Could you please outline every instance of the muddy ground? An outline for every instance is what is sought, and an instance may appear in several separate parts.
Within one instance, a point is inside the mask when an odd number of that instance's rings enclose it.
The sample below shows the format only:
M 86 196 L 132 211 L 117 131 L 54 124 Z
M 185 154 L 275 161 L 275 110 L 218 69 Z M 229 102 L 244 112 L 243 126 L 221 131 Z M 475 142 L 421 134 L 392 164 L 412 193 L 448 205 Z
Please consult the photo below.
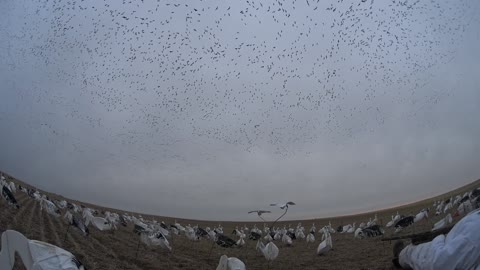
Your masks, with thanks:
M 296 240 L 293 247 L 287 247 L 280 242 L 275 242 L 281 251 L 279 257 L 269 265 L 261 254 L 255 250 L 256 241 L 247 240 L 247 246 L 240 248 L 223 248 L 213 245 L 211 241 L 190 242 L 183 236 L 175 236 L 170 242 L 173 247 L 172 254 L 159 248 L 151 248 L 142 244 L 138 245 L 138 236 L 132 232 L 133 228 L 132 223 L 127 227 L 118 226 L 118 230 L 113 232 L 101 232 L 91 227 L 91 234 L 86 238 L 73 227 L 69 229 L 61 218 L 56 218 L 40 210 L 40 204 L 22 192 L 17 191 L 16 196 L 22 208 L 14 209 L 7 206 L 5 200 L 0 199 L 0 230 L 13 229 L 19 231 L 29 238 L 48 242 L 70 251 L 89 269 L 130 269 L 134 270 L 145 269 L 216 269 L 219 257 L 224 254 L 241 259 L 250 270 L 263 269 L 393 269 L 391 263 L 391 253 L 393 242 L 381 241 L 381 237 L 373 239 L 354 239 L 352 234 L 333 234 L 333 250 L 322 256 L 317 256 L 315 252 L 320 240 L 320 235 L 316 234 L 316 242 L 307 246 L 305 240 Z M 379 221 L 385 225 L 398 210 L 401 214 L 415 214 L 423 208 L 431 207 L 434 200 L 448 198 L 452 195 L 460 194 L 480 186 L 480 179 L 471 184 L 443 195 L 412 204 L 377 212 Z M 333 228 L 351 223 L 366 221 L 374 217 L 374 212 L 352 216 L 301 221 L 308 232 L 312 223 L 315 222 L 317 230 L 331 221 Z M 431 211 L 430 219 L 415 226 L 404 232 L 404 234 L 421 232 L 430 230 L 433 224 L 445 215 L 435 217 Z M 219 222 L 200 221 L 177 219 L 183 225 L 216 226 Z M 251 228 L 254 223 L 241 223 L 222 222 L 226 234 L 230 236 L 230 232 L 238 225 L 246 224 Z M 173 222 L 173 218 L 155 217 L 157 221 Z M 278 224 L 295 225 L 300 221 L 289 221 Z M 386 237 L 392 235 L 392 229 L 386 229 Z M 14 269 L 24 269 L 20 262 Z M 45 192 L 55 199 L 59 196 Z M 9 177 L 15 182 L 25 185 L 24 183 Z M 257 225 L 263 228 L 263 224 L 256 222 Z M 97 209 L 107 209 L 101 207 L 93 206 Z M 144 214 L 144 218 L 153 217 Z M 124 211 L 115 210 L 120 214 Z M 140 248 L 136 257 L 137 247 Z

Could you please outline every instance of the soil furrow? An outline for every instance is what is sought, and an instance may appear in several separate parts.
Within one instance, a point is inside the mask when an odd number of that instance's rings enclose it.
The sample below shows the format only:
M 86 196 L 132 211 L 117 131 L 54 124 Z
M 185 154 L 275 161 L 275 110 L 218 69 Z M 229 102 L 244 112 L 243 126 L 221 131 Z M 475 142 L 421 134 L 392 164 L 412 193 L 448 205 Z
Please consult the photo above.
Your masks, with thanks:
M 26 201 L 28 202 L 20 208 L 19 212 L 15 214 L 12 218 L 12 221 L 10 227 L 11 229 L 16 230 L 24 234 L 27 238 L 31 237 L 30 231 L 28 225 L 26 221 L 29 216 L 31 216 L 32 211 L 35 206 L 35 202 L 30 201 Z
M 16 195 L 15 193 L 15 198 L 16 198 L 19 205 L 22 206 L 27 203 L 28 200 L 31 199 L 30 197 L 22 192 L 20 192 L 20 195 L 18 191 Z
M 63 231 L 62 229 L 63 227 L 61 223 L 61 222 L 54 225 L 52 221 L 52 219 L 56 220 L 60 220 L 60 217 L 55 217 L 45 212 L 46 216 L 46 230 L 50 239 L 53 242 L 50 242 L 60 247 L 62 246 L 62 243 L 59 234 L 59 232 Z
M 38 214 L 36 210 L 37 205 L 36 201 L 32 199 L 32 203 L 30 207 L 29 207 L 30 209 L 28 213 L 28 217 L 24 221 L 25 231 L 25 235 L 28 237 L 26 238 L 31 238 L 32 226 L 35 226 L 33 222 L 34 216 Z
M 89 254 L 89 257 L 84 259 L 85 263 L 79 256 L 79 259 L 87 265 L 89 265 L 91 269 L 103 269 L 107 270 L 112 269 L 117 269 L 116 265 L 115 257 L 112 253 L 111 248 L 108 248 L 90 235 L 87 237 L 83 237 L 79 231 L 71 227 L 68 233 L 67 240 L 64 247 L 74 246 L 67 250 L 71 251 L 70 252 L 84 256 L 83 254 Z
M 82 262 L 86 268 L 87 269 L 100 269 L 96 267 L 95 268 L 96 264 L 93 256 L 89 256 L 86 254 L 90 253 L 82 247 L 85 247 L 78 240 L 73 237 L 74 234 L 71 233 L 71 228 L 67 235 L 66 240 L 64 244 L 65 249 L 74 254 L 76 258 Z M 96 253 L 94 251 L 91 252 Z
M 43 216 L 48 214 L 43 210 L 38 209 L 38 221 L 39 221 L 38 225 L 40 233 L 40 237 L 39 240 L 41 241 L 48 242 L 46 233 L 45 232 L 45 228 L 44 219 L 46 218 Z
M 32 207 L 35 205 L 34 201 L 27 201 L 26 204 L 22 205 L 16 214 L 13 220 L 13 221 L 14 229 L 24 225 L 25 219 L 24 219 L 26 215 L 27 215 L 32 211 Z
M 41 236 L 43 228 L 41 228 L 40 219 L 41 215 L 40 208 L 40 204 L 36 201 L 34 201 L 34 208 L 33 206 L 30 214 L 32 215 L 30 223 L 28 225 L 29 227 L 28 232 L 32 234 L 28 238 L 32 239 L 41 240 Z
M 8 229 L 12 229 L 12 225 L 17 209 L 13 209 L 9 206 L 5 204 L 1 205 L 0 206 L 1 210 L 0 211 L 1 215 L 0 224 L 0 231 L 2 231 Z

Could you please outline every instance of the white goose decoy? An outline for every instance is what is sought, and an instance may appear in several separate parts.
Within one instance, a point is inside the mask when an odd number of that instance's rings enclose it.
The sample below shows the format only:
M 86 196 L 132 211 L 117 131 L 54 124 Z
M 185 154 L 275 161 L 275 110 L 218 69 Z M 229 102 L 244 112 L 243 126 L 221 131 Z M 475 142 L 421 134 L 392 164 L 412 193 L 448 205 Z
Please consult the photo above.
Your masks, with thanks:
M 270 234 L 266 234 L 264 237 L 264 240 L 268 242 L 274 241 L 273 240 L 273 239 L 271 235 Z
M 195 233 L 195 231 L 189 226 L 187 226 L 186 229 L 185 234 L 190 241 L 199 241 L 200 239 Z
M 45 199 L 40 199 L 40 208 L 41 212 L 44 208 L 47 212 L 47 213 L 56 217 L 59 217 L 61 213 L 58 208 L 54 203 L 49 200 Z
M 436 211 L 435 215 L 439 215 L 441 214 L 443 210 L 445 205 L 445 201 L 442 201 L 438 203 L 436 207 Z
M 57 204 L 59 208 L 64 209 L 67 207 L 67 202 L 64 200 L 60 201 L 59 200 Z
M 220 223 L 219 225 L 216 229 L 217 232 L 221 234 L 224 234 L 223 229 L 223 228 Z
M 330 225 L 326 226 L 326 230 L 331 234 L 337 233 L 336 232 L 335 228 L 334 230 L 333 228 L 330 221 L 329 220 L 329 224 Z
M 370 226 L 376 225 L 378 221 L 377 215 L 376 213 L 373 220 L 371 220 Z
M 15 183 L 11 181 L 9 185 L 9 187 L 12 193 L 16 193 L 16 187 Z
M 102 231 L 116 229 L 116 226 L 108 221 L 107 219 L 101 217 L 97 217 L 91 216 L 90 218 L 89 216 L 85 223 L 87 227 L 90 223 L 94 225 L 98 230 Z
M 475 208 L 470 200 L 465 200 L 467 201 L 462 202 L 458 207 L 453 216 L 453 217 L 457 217 L 461 215 L 465 215 L 475 210 Z
M 397 210 L 397 213 L 395 217 L 393 218 L 394 222 L 394 223 L 401 219 L 401 216 Z
M 246 266 L 245 265 L 240 259 L 233 257 L 227 257 L 226 255 L 222 255 L 220 258 L 219 263 L 216 269 L 217 270 L 246 270 Z
M 83 265 L 69 252 L 56 246 L 43 242 L 34 240 L 30 240 L 20 233 L 12 230 L 8 230 L 2 233 L 2 249 L 0 252 L 0 269 L 5 270 L 12 270 L 15 263 L 15 254 L 17 252 L 27 270 L 59 269 L 66 270 L 84 270 Z
M 160 232 L 155 233 L 151 234 L 146 233 L 142 233 L 140 237 L 142 242 L 149 246 L 159 246 L 164 249 L 166 249 L 170 251 L 172 251 L 172 249 L 168 241 L 164 235 Z
M 82 232 L 84 236 L 88 236 L 89 235 L 89 231 L 88 227 L 86 227 L 83 221 L 79 216 L 75 216 L 69 211 L 67 211 L 64 216 L 64 220 L 66 220 L 69 226 L 73 226 L 77 228 Z
M 355 231 L 356 223 L 354 222 L 352 226 L 345 232 L 349 233 L 354 233 Z
M 414 219 L 414 223 L 416 223 L 424 219 L 428 219 L 428 212 L 427 210 L 423 210 L 421 211 L 416 215 Z
M 359 233 L 361 233 L 363 229 L 359 227 L 359 228 L 356 229 L 354 233 L 354 238 L 362 238 L 361 234 Z
M 237 246 L 240 247 L 244 246 L 245 244 L 245 240 L 243 239 L 247 236 L 242 232 L 239 237 L 239 239 L 236 243 Z
M 116 225 L 119 221 L 119 215 L 115 213 L 112 213 L 108 211 L 105 214 L 105 219 L 111 223 L 111 224 L 115 224 Z
M 302 230 L 303 226 L 302 228 L 296 230 L 295 234 L 296 238 L 301 239 L 305 239 L 305 236 L 303 228 Z
M 371 218 L 369 218 L 369 221 L 368 221 L 366 226 L 369 227 L 374 224 L 371 223 L 373 223 Z
M 273 239 L 276 240 L 280 240 L 282 237 L 282 235 L 279 229 L 274 235 Z
M 215 231 L 210 229 L 211 228 L 208 228 L 207 233 L 208 233 L 208 237 L 211 239 L 209 240 L 216 241 L 216 235 Z
M 257 242 L 256 249 L 258 250 L 263 254 L 267 261 L 272 261 L 276 259 L 278 257 L 279 251 L 278 247 L 272 242 L 271 242 L 266 245 L 264 245 L 260 240 Z
M 321 255 L 324 254 L 333 248 L 333 245 L 330 233 L 329 234 L 328 230 L 325 230 L 325 240 L 322 241 L 319 245 L 317 249 L 317 255 Z
M 263 230 L 264 234 L 270 234 L 270 228 L 264 224 L 264 229 Z
M 331 234 L 329 228 L 326 226 L 321 229 L 320 230 L 321 234 L 322 232 L 322 236 L 321 240 L 324 241 L 327 237 L 328 236 Z
M 285 233 L 284 233 L 282 237 L 282 242 L 289 246 L 290 246 L 294 243 L 293 242 L 290 236 Z
M 309 232 L 306 238 L 306 242 L 308 243 L 312 243 L 315 242 L 315 238 L 314 233 L 310 232 L 310 234 Z
M 448 215 L 433 225 L 432 231 L 438 230 L 443 228 L 447 226 L 448 224 L 452 223 L 453 220 L 451 214 L 449 213 Z
M 387 228 L 392 227 L 395 223 L 394 217 L 392 214 L 391 219 L 386 225 Z
M 443 213 L 445 213 L 451 209 L 453 208 L 453 204 L 451 200 L 450 202 L 446 204 L 443 210 Z
M 346 233 L 352 226 L 353 225 L 349 224 L 344 226 L 343 225 L 341 233 Z
M 460 195 L 457 195 L 453 203 L 454 206 L 458 205 L 460 202 L 462 198 Z
M 73 210 L 76 214 L 77 213 L 81 212 L 82 208 L 79 206 L 73 203 L 72 202 Z
M 180 233 L 185 233 L 186 230 L 185 227 L 184 227 L 175 220 L 174 226 L 178 229 Z

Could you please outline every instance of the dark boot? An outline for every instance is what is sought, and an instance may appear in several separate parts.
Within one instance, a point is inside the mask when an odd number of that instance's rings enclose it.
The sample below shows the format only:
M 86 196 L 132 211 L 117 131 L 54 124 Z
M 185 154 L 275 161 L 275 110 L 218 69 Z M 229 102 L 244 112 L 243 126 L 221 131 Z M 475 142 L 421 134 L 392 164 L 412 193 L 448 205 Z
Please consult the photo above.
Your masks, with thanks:
M 399 240 L 395 242 L 393 248 L 393 257 L 392 262 L 396 268 L 401 268 L 400 264 L 399 263 L 399 255 L 401 251 L 402 251 L 405 246 L 403 242 L 404 241 Z

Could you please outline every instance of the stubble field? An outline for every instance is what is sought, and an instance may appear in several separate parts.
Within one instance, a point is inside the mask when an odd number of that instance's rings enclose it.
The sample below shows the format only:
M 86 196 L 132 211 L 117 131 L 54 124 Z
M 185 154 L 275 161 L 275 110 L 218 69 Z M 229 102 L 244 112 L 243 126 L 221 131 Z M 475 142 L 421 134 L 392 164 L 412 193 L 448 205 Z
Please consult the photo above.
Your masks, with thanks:
M 393 241 L 381 241 L 382 237 L 367 239 L 354 239 L 353 234 L 333 233 L 333 250 L 322 256 L 316 256 L 316 249 L 320 241 L 320 234 L 316 233 L 316 243 L 307 245 L 305 239 L 294 241 L 293 247 L 288 247 L 279 241 L 275 242 L 280 251 L 278 258 L 269 266 L 262 254 L 255 250 L 256 241 L 246 240 L 246 246 L 239 248 L 222 248 L 205 239 L 198 242 L 191 242 L 184 236 L 174 235 L 170 242 L 173 248 L 171 253 L 158 247 L 149 247 L 139 242 L 139 238 L 133 231 L 133 224 L 129 223 L 126 228 L 118 224 L 118 230 L 111 232 L 100 231 L 90 227 L 90 235 L 86 238 L 74 227 L 69 228 L 63 219 L 52 216 L 45 211 L 40 211 L 40 204 L 25 193 L 17 191 L 15 195 L 20 205 L 20 209 L 14 209 L 8 206 L 5 200 L 0 200 L 0 230 L 12 229 L 19 231 L 29 238 L 44 241 L 61 247 L 71 252 L 89 269 L 129 269 L 133 270 L 148 269 L 215 269 L 222 254 L 241 259 L 249 270 L 272 269 L 393 269 L 391 262 Z M 352 216 L 326 218 L 322 219 L 279 222 L 278 226 L 289 225 L 295 227 L 300 221 L 308 233 L 313 222 L 319 230 L 330 221 L 333 228 L 346 224 L 366 222 L 376 213 L 380 224 L 385 225 L 397 211 L 401 214 L 417 214 L 422 208 L 432 207 L 433 201 L 464 193 L 480 186 L 480 179 L 470 184 L 445 194 L 416 203 L 395 208 Z M 434 223 L 446 215 L 434 216 L 434 210 L 430 210 L 430 220 L 421 222 L 402 233 L 405 234 L 429 231 Z M 250 229 L 254 223 L 244 222 L 220 222 L 224 229 L 225 234 L 234 239 L 238 239 L 230 234 L 236 226 L 247 225 Z M 205 228 L 217 226 L 219 222 L 176 219 L 181 225 L 192 224 Z M 154 218 L 167 224 L 173 223 L 175 219 L 165 217 L 142 215 L 146 219 Z M 81 204 L 99 209 L 124 213 L 124 211 L 109 209 L 82 203 Z M 385 237 L 392 236 L 393 229 L 385 228 Z M 10 178 L 9 180 L 27 187 L 23 182 Z M 60 199 L 57 195 L 42 192 L 55 199 Z M 25 269 L 20 263 L 16 263 L 15 269 Z M 263 223 L 255 222 L 259 228 L 263 228 Z

